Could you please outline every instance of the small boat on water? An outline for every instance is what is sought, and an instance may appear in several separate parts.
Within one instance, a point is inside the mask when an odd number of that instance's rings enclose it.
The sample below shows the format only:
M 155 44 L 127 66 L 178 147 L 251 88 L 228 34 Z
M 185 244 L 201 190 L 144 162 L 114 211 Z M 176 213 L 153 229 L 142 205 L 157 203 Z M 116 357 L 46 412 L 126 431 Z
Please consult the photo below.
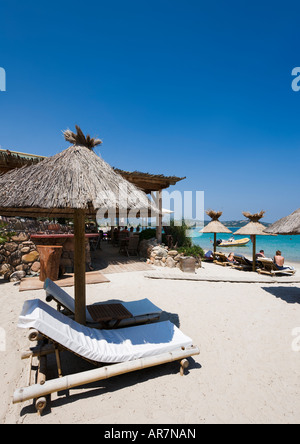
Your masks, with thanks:
M 237 240 L 232 237 L 231 239 L 225 240 L 219 239 L 221 240 L 217 240 L 217 243 L 218 247 L 227 247 L 240 246 L 244 246 L 250 242 L 250 240 L 249 238 L 245 238 L 239 239 Z

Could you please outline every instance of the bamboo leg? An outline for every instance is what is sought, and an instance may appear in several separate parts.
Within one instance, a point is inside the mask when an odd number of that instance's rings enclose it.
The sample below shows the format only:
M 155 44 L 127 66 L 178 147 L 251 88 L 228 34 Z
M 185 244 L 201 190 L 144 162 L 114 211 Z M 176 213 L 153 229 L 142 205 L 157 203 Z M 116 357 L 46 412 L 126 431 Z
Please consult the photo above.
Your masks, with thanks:
M 37 384 L 41 385 L 41 386 L 45 384 L 46 380 L 47 364 L 47 356 L 40 356 L 39 359 L 39 366 L 37 378 Z M 47 402 L 46 398 L 47 397 L 44 396 L 37 398 L 35 404 L 36 409 L 39 415 L 41 415 L 46 406 Z
M 32 371 L 33 355 L 31 355 L 30 360 L 29 368 L 28 377 L 28 386 L 30 386 L 31 385 Z
M 184 370 L 188 368 L 189 366 L 189 361 L 186 359 L 184 359 L 180 361 L 180 375 L 183 376 L 184 374 Z
M 59 379 L 60 378 L 62 377 L 62 373 L 61 364 L 60 356 L 58 348 L 55 348 L 55 351 L 57 366 Z
M 44 385 L 46 381 L 47 363 L 47 356 L 41 356 L 39 359 L 39 367 L 38 372 L 37 383 L 41 385 Z

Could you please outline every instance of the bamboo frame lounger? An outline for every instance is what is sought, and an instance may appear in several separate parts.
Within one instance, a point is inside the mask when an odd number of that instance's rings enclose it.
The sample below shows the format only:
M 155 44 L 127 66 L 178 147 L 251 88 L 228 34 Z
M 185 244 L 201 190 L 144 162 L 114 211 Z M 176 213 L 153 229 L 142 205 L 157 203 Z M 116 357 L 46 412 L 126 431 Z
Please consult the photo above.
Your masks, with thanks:
M 283 269 L 278 268 L 276 264 L 274 263 L 272 259 L 268 258 L 264 258 L 258 257 L 257 259 L 258 267 L 257 272 L 260 274 L 265 274 L 273 276 L 282 274 L 287 276 L 291 276 L 295 274 L 296 270 L 292 267 L 283 267 Z
M 126 319 L 122 319 L 117 325 L 119 327 L 141 324 L 151 322 L 158 321 L 161 315 L 162 310 L 147 299 L 144 299 L 136 301 L 124 302 L 120 303 L 133 315 Z M 50 303 L 53 298 L 57 302 L 58 308 L 62 307 L 72 314 L 75 314 L 75 302 L 73 298 L 61 288 L 51 280 L 47 278 L 44 285 L 44 288 L 46 292 L 46 301 Z M 89 311 L 89 307 L 95 307 L 97 304 L 87 307 L 86 312 L 86 316 L 87 324 L 97 324 L 93 319 Z M 114 320 L 106 324 L 106 328 L 113 328 L 116 324 Z
M 253 268 L 253 261 L 250 260 L 244 256 L 240 254 L 235 254 L 234 253 L 233 258 L 236 263 L 236 264 L 232 263 L 233 268 L 234 268 L 245 271 L 251 271 Z
M 226 255 L 225 254 L 220 252 L 216 252 L 215 254 L 214 252 L 214 258 L 213 262 L 218 265 L 225 266 L 231 266 L 232 264 L 228 259 Z
M 192 345 L 192 340 L 169 321 L 112 330 L 100 330 L 83 326 L 61 313 L 39 299 L 25 302 L 22 312 L 19 318 L 18 327 L 32 329 L 29 335 L 29 340 L 39 340 L 40 346 L 23 353 L 22 358 L 31 358 L 30 369 L 32 364 L 32 358 L 36 356 L 39 360 L 37 383 L 15 391 L 13 398 L 13 403 L 23 402 L 32 399 L 36 400 L 35 406 L 40 414 L 45 407 L 47 395 L 122 374 L 174 361 L 180 361 L 181 368 L 179 373 L 183 374 L 188 365 L 187 358 L 200 353 L 199 349 Z M 59 350 L 67 350 L 98 366 L 105 364 L 112 364 L 112 365 L 62 377 L 59 354 Z M 46 367 L 47 355 L 55 352 L 56 356 L 59 378 L 46 381 Z

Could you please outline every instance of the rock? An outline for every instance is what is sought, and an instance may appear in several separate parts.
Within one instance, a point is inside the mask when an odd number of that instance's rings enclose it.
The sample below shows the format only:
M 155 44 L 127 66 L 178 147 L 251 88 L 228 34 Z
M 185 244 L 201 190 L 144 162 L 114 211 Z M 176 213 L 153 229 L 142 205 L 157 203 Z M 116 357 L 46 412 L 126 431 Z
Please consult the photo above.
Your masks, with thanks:
M 4 275 L 5 276 L 8 272 L 9 274 L 10 275 L 13 271 L 13 267 L 9 264 L 4 264 L 0 266 L 0 275 Z
M 150 257 L 151 252 L 153 248 L 153 247 L 157 246 L 157 240 L 154 238 L 148 240 L 146 239 L 144 239 L 140 242 L 139 247 L 139 253 L 141 257 Z
M 164 248 L 160 247 L 159 248 L 155 248 L 152 250 L 156 253 L 156 257 L 157 259 L 160 258 L 160 259 L 164 257 L 166 258 L 168 255 L 168 253 Z M 153 252 L 152 253 L 153 255 Z
M 40 270 L 40 262 L 37 262 L 37 261 L 33 263 L 31 267 L 31 271 L 35 273 L 39 272 Z
M 170 250 L 169 252 L 168 250 L 168 255 L 174 257 L 178 255 L 178 251 L 176 250 Z
M 10 282 L 14 282 L 19 281 L 25 277 L 26 276 L 26 272 L 24 271 L 17 271 L 13 273 L 12 273 L 9 278 Z
M 21 254 L 19 250 L 18 250 L 14 252 L 13 252 L 9 258 L 8 256 L 8 262 L 14 267 L 15 267 L 21 264 Z
M 11 239 L 15 242 L 24 242 L 29 240 L 30 236 L 24 232 L 22 232 L 17 235 L 13 236 L 12 237 Z
M 175 261 L 179 261 L 181 257 L 182 257 L 184 256 L 180 253 L 181 254 L 177 254 L 174 258 Z
M 7 242 L 5 245 L 6 252 L 7 251 L 11 253 L 14 252 L 18 249 L 18 244 L 17 244 L 14 242 Z
M 176 263 L 172 257 L 168 257 L 166 260 L 166 266 L 170 268 L 174 268 L 176 267 Z
M 30 247 L 28 246 L 24 246 L 26 247 L 22 247 L 20 251 L 22 252 L 20 253 L 27 254 L 30 252 Z
M 29 263 L 37 261 L 39 258 L 39 253 L 36 251 L 32 251 L 32 252 L 28 254 L 23 256 L 22 258 L 22 262 L 25 263 Z

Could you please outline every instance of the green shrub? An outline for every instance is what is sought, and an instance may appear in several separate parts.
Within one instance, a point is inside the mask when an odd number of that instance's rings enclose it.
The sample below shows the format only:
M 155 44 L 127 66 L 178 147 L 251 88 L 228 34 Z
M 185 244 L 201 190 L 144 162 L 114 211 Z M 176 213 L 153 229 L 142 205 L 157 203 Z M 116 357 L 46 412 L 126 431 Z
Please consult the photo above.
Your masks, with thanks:
M 5 226 L 8 224 L 1 222 L 0 223 L 0 245 L 3 244 L 8 241 L 11 236 L 16 235 L 14 234 L 16 233 L 10 232 L 5 231 Z
M 186 256 L 192 256 L 196 258 L 202 257 L 200 258 L 203 258 L 204 257 L 204 253 L 203 249 L 199 246 L 198 246 L 194 245 L 196 246 L 186 247 L 182 247 L 178 248 L 178 252 L 181 253 L 182 253 Z
M 192 246 L 192 242 L 190 238 L 186 233 L 188 228 L 183 219 L 180 226 L 176 226 L 173 219 L 170 222 L 170 226 L 166 227 L 164 227 L 165 233 L 172 236 L 173 240 L 173 245 L 179 248 L 182 247 L 190 247 Z
M 140 233 L 139 238 L 140 241 L 145 239 L 149 240 L 147 239 L 155 238 L 156 236 L 156 229 L 148 228 L 147 228 Z

